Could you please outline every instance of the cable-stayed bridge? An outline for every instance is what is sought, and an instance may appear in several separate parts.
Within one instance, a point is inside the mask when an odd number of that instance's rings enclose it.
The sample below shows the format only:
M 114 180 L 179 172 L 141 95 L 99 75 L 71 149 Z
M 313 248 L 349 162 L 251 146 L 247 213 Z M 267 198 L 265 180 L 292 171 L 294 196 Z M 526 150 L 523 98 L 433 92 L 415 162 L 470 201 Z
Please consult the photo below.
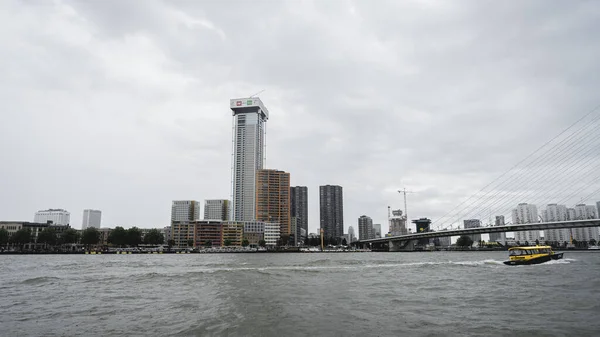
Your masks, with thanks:
M 498 226 L 483 227 L 462 229 L 435 231 L 426 232 L 387 237 L 360 241 L 361 245 L 369 244 L 373 247 L 377 247 L 378 250 L 384 250 L 386 247 L 388 251 L 405 250 L 411 250 L 415 240 L 454 236 L 484 234 L 495 233 L 512 232 L 554 229 L 567 229 L 587 227 L 600 227 L 600 219 L 589 219 L 587 220 L 579 220 L 552 222 L 544 222 L 528 224 L 522 224 Z
M 406 242 L 417 239 L 488 233 L 510 232 L 519 233 L 531 231 L 549 230 L 599 226 L 600 198 L 600 105 L 588 112 L 484 187 L 460 203 L 444 215 L 432 221 L 429 232 L 403 235 L 393 235 L 379 239 L 363 240 L 359 242 L 373 244 L 388 243 L 392 251 L 395 242 Z M 475 228 L 466 228 L 467 222 L 471 225 L 476 224 Z

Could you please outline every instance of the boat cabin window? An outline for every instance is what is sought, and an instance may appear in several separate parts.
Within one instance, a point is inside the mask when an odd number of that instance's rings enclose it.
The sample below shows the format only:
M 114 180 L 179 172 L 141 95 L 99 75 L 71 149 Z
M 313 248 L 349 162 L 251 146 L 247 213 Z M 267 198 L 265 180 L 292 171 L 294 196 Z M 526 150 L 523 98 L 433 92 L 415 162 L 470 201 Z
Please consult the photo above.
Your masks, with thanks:
M 517 250 L 511 250 L 509 254 L 509 256 L 516 256 L 521 255 L 521 250 L 515 249 Z

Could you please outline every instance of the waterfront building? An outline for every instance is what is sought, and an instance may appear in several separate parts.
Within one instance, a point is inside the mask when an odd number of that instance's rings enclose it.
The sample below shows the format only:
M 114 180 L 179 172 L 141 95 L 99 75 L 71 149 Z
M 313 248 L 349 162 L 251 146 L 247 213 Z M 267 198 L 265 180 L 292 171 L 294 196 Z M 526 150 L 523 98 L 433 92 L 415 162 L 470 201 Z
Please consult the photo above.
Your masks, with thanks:
M 382 237 L 381 230 L 381 224 L 373 224 L 373 238 L 380 238 Z
M 56 225 L 52 223 L 47 222 L 43 223 L 30 222 L 16 221 L 0 221 L 0 227 L 6 230 L 11 236 L 18 231 L 22 229 L 28 229 L 31 233 L 31 239 L 32 243 L 37 243 L 37 239 L 40 232 L 47 228 L 52 228 L 56 233 L 59 236 L 66 230 L 71 227 L 68 225 Z
M 211 199 L 205 200 L 204 209 L 204 220 L 219 220 L 226 221 L 230 220 L 230 211 L 231 205 L 229 200 L 221 199 Z
M 477 228 L 481 227 L 481 221 L 478 219 L 465 219 L 467 220 L 463 220 L 464 228 L 464 229 Z M 481 234 L 476 234 L 472 235 L 468 235 L 473 241 L 475 243 L 478 245 L 481 240 Z
M 492 242 L 499 242 L 503 245 L 507 244 L 506 243 L 506 234 L 507 233 L 504 232 L 500 233 L 490 233 L 489 236 L 489 241 Z M 505 219 L 504 215 L 500 215 L 495 217 L 495 221 L 494 225 L 497 226 L 505 226 Z
M 280 232 L 281 228 L 279 223 L 275 223 L 265 222 L 264 239 L 266 243 L 267 246 L 276 246 L 278 241 L 281 237 L 281 233 Z
M 309 232 L 308 231 L 308 190 L 306 186 L 297 186 L 293 187 L 290 187 L 291 213 L 291 217 L 296 219 L 296 229 L 295 234 L 297 238 L 296 241 L 300 243 L 304 243 L 304 238 L 301 233 L 303 228 L 305 233 Z
M 300 236 L 301 234 L 299 241 L 298 240 L 298 245 L 305 245 L 308 234 L 306 230 L 303 228 L 301 228 L 300 231 Z
M 98 229 L 101 227 L 101 211 L 99 210 L 86 209 L 83 211 L 82 230 L 83 230 L 89 227 L 92 227 Z
M 447 247 L 451 246 L 451 237 L 449 236 L 445 237 L 441 237 L 434 239 L 435 246 L 443 247 Z M 444 230 L 446 230 L 445 228 Z
M 244 224 L 235 222 L 224 222 L 222 225 L 222 239 L 221 246 L 226 246 L 224 242 L 229 241 L 230 245 L 228 246 L 237 247 L 241 247 L 242 245 L 243 238 Z
M 340 238 L 343 234 L 344 230 L 343 213 L 343 191 L 341 186 L 333 185 L 325 185 L 319 187 L 320 203 L 320 227 L 324 232 L 324 236 L 327 238 Z
M 567 208 L 567 219 L 570 220 L 576 220 L 575 209 L 573 208 Z
M 297 233 L 297 218 L 293 217 L 291 219 L 290 234 L 290 240 L 289 238 L 290 244 L 293 244 L 294 246 L 298 246 L 298 239 L 299 235 Z
M 142 241 L 148 233 L 153 230 L 156 230 L 163 235 L 164 241 L 163 243 L 167 243 L 166 239 L 166 235 L 165 228 L 138 228 L 141 233 Z
M 98 232 L 100 233 L 100 237 L 99 244 L 104 246 L 108 245 L 108 238 L 112 229 L 113 228 L 109 228 L 106 227 L 102 228 L 98 228 Z
M 564 205 L 552 204 L 548 204 L 545 210 L 542 211 L 542 218 L 544 222 L 567 221 L 568 215 L 567 207 Z M 544 230 L 544 237 L 545 241 L 562 243 L 570 240 L 570 229 L 548 229 Z
M 309 239 L 313 239 L 315 238 L 320 239 L 320 237 L 321 237 L 319 233 L 309 233 L 308 236 Z
M 524 203 L 519 203 L 517 208 L 512 210 L 512 224 L 520 224 L 537 223 L 539 215 L 538 214 L 537 206 L 532 204 Z M 514 232 L 515 240 L 522 245 L 526 243 L 531 244 L 535 244 L 535 242 L 540 240 L 540 230 L 533 230 L 531 231 L 524 231 Z
M 596 213 L 599 217 L 600 219 L 600 201 L 597 201 L 596 203 L 597 213 Z
M 291 234 L 290 199 L 290 174 L 286 172 L 272 169 L 260 169 L 257 174 L 256 207 L 256 220 L 260 221 L 278 223 L 280 224 L 280 235 L 285 235 L 289 236 Z
M 177 200 L 172 202 L 171 221 L 174 222 L 186 222 L 199 220 L 200 216 L 200 205 L 198 201 L 192 200 Z
M 348 234 L 350 239 L 349 243 L 356 241 L 356 236 L 355 231 L 353 227 L 354 226 L 349 226 L 348 230 Z
M 574 240 L 582 242 L 583 241 L 589 242 L 591 239 L 598 241 L 599 239 L 599 232 L 598 227 L 585 227 L 583 228 L 575 228 L 570 231 L 572 235 Z M 578 220 L 597 219 L 598 217 L 597 210 L 596 206 L 592 205 L 581 204 L 577 204 L 574 209 L 574 220 Z
M 412 223 L 416 224 L 415 225 L 416 229 L 416 233 L 420 233 L 429 232 L 430 228 L 431 220 L 427 218 L 418 218 L 420 219 L 412 220 Z M 425 245 L 430 243 L 430 239 L 419 239 L 418 242 L 421 245 Z
M 163 230 L 164 234 L 165 242 L 166 243 L 168 244 L 170 239 L 172 239 L 171 226 L 165 226 Z
M 234 119 L 233 144 L 232 187 L 233 221 L 256 221 L 256 186 L 257 171 L 263 168 L 265 159 L 265 129 L 269 114 L 266 108 L 258 97 L 230 99 L 230 107 Z
M 195 221 L 173 221 L 171 225 L 171 236 L 175 246 L 180 248 L 189 247 L 189 243 L 193 241 L 192 246 L 197 244 L 196 239 L 196 230 Z
M 575 220 L 597 219 L 598 218 L 597 213 L 597 209 L 595 206 L 591 205 L 581 204 L 577 204 L 574 209 L 575 209 Z
M 70 225 L 70 213 L 64 209 L 48 209 L 46 210 L 41 210 L 35 213 L 34 219 L 33 223 L 46 223 L 50 221 L 55 225 Z
M 218 220 L 200 220 L 192 223 L 194 227 L 194 236 L 195 246 L 204 247 L 208 241 L 211 243 L 211 247 L 220 247 L 223 242 L 223 225 L 222 221 Z
M 265 223 L 260 221 L 246 221 L 248 222 L 243 222 L 244 226 L 244 238 L 249 241 L 250 246 L 255 247 L 259 246 L 260 241 L 264 239 L 265 229 Z
M 403 211 L 398 209 L 399 210 L 392 210 L 392 215 L 389 219 L 389 233 L 393 236 L 405 235 L 408 234 L 407 226 L 406 225 L 406 220 L 407 222 L 406 216 L 403 215 Z
M 373 234 L 373 228 L 372 219 L 365 215 L 363 215 L 358 218 L 358 226 L 359 236 L 360 240 L 365 240 L 374 238 L 372 232 Z

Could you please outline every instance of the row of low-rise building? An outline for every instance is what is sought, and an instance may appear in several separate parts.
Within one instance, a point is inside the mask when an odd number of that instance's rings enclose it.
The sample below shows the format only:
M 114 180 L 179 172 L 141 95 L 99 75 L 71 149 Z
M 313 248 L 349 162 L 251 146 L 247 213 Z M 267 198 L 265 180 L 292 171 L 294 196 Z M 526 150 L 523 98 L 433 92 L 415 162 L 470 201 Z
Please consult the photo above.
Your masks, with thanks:
M 34 222 L 12 221 L 0 221 L 0 228 L 4 229 L 11 235 L 22 229 L 30 229 L 32 242 L 37 242 L 38 235 L 45 229 L 50 228 L 54 229 L 56 233 L 60 235 L 66 230 L 70 228 L 69 224 L 63 225 L 55 224 L 50 221 L 44 223 Z
M 226 246 L 242 246 L 244 240 L 247 240 L 249 245 L 253 247 L 258 247 L 263 239 L 266 246 L 276 246 L 281 238 L 281 225 L 278 223 L 272 223 L 257 221 L 240 222 L 234 221 L 206 220 L 198 220 L 196 221 L 173 221 L 170 227 L 168 237 L 166 234 L 166 240 L 172 240 L 177 247 Z

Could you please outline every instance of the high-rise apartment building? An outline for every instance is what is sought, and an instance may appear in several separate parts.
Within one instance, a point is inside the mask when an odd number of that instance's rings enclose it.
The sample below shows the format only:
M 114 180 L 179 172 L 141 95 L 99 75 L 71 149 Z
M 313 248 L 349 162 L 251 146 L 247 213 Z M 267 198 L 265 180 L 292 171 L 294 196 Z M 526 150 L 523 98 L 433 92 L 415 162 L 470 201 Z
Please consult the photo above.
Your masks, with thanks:
M 46 210 L 41 210 L 35 213 L 34 220 L 35 223 L 46 223 L 51 220 L 54 225 L 61 225 L 65 226 L 70 224 L 70 213 L 63 209 L 48 209 Z
M 512 210 L 512 220 L 513 224 L 523 224 L 534 223 L 538 222 L 538 213 L 537 206 L 535 205 L 524 203 L 519 203 L 517 208 Z M 523 244 L 526 242 L 530 244 L 534 244 L 536 240 L 540 240 L 540 234 L 539 230 L 533 230 L 531 231 L 524 231 L 514 232 L 515 240 L 521 244 Z
M 272 169 L 262 169 L 257 171 L 256 208 L 256 220 L 260 221 L 276 223 L 280 223 L 280 235 L 290 235 L 291 226 L 290 207 L 290 174 L 286 172 Z
M 489 236 L 489 241 L 492 242 L 499 242 L 503 245 L 507 244 L 506 243 L 506 235 L 505 231 L 500 233 L 490 233 Z M 495 222 L 494 226 L 505 226 L 505 219 L 504 215 L 500 215 L 495 217 Z
M 97 210 L 85 209 L 83 212 L 82 230 L 91 227 L 99 229 L 101 226 L 101 211 Z
M 548 222 L 566 221 L 568 218 L 568 213 L 566 205 L 548 204 L 545 210 L 542 211 L 542 217 L 543 221 Z M 570 240 L 570 229 L 550 229 L 544 230 L 544 240 L 550 242 L 557 242 L 562 243 Z
M 579 220 L 596 219 L 598 218 L 597 212 L 597 208 L 595 206 L 591 205 L 581 204 L 577 204 L 574 209 L 575 209 L 575 220 Z
M 381 230 L 381 224 L 373 224 L 373 238 L 380 238 L 382 237 Z
M 592 239 L 598 241 L 599 237 L 599 232 L 598 227 L 586 227 L 582 228 L 575 228 L 570 231 L 574 240 L 581 241 L 586 241 L 588 242 Z M 581 204 L 577 204 L 574 209 L 574 218 L 569 220 L 578 220 L 597 219 L 598 217 L 597 210 L 596 206 L 592 205 Z
M 467 219 L 463 221 L 465 230 L 466 229 L 475 228 L 477 228 L 481 227 L 481 221 L 478 219 Z M 468 236 L 473 240 L 474 243 L 478 244 L 481 240 L 481 234 L 473 234 Z
M 204 209 L 204 220 L 219 220 L 226 221 L 230 220 L 230 201 L 222 199 L 211 199 L 209 200 L 205 200 Z
M 190 200 L 177 200 L 172 202 L 171 221 L 194 221 L 199 220 L 200 216 L 200 205 L 198 201 Z
M 343 217 L 343 191 L 341 186 L 333 185 L 319 186 L 320 202 L 320 227 L 324 232 L 324 236 L 327 238 L 342 238 L 344 226 Z
M 232 220 L 239 221 L 251 221 L 256 220 L 256 187 L 257 171 L 263 168 L 265 159 L 265 136 L 266 122 L 269 116 L 268 111 L 258 97 L 230 99 L 230 107 L 234 117 L 232 181 L 232 195 L 233 209 Z
M 372 219 L 365 215 L 363 215 L 358 218 L 358 223 L 359 239 L 362 240 L 372 239 L 374 238 L 373 231 L 373 226 Z
M 353 227 L 354 226 L 349 226 L 348 230 L 349 240 L 350 238 L 349 243 L 356 241 L 356 236 L 355 231 Z
M 295 235 L 299 243 L 302 236 L 302 228 L 307 234 L 308 230 L 308 191 L 307 187 L 303 186 L 296 186 L 290 188 L 291 210 L 291 217 L 296 219 L 296 230 Z

